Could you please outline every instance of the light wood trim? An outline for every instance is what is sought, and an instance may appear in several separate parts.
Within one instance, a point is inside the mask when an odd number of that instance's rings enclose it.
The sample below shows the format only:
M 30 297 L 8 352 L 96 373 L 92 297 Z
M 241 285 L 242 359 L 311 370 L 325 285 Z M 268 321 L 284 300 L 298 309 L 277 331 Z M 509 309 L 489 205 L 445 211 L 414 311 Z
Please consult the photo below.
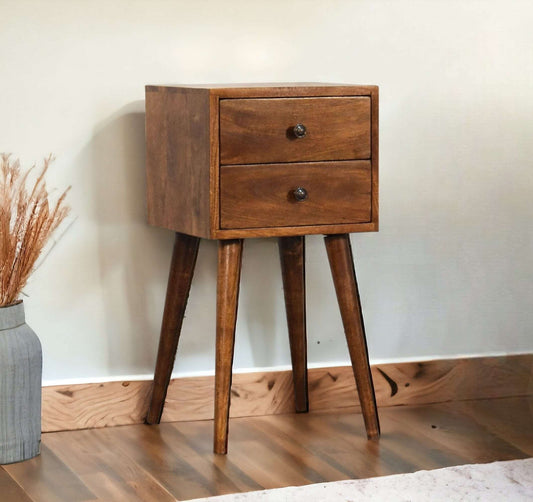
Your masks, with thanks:
M 533 395 L 533 354 L 511 356 L 468 358 L 376 365 L 371 367 L 378 407 L 420 404 L 475 399 Z M 142 423 L 147 412 L 152 381 L 130 381 L 43 387 L 43 432 L 80 429 Z M 234 373 L 232 383 L 230 417 L 267 415 L 294 412 L 292 376 L 290 370 L 252 373 Z M 213 419 L 214 376 L 179 378 L 170 381 L 162 422 Z M 315 411 L 359 405 L 351 366 L 309 369 L 309 410 Z

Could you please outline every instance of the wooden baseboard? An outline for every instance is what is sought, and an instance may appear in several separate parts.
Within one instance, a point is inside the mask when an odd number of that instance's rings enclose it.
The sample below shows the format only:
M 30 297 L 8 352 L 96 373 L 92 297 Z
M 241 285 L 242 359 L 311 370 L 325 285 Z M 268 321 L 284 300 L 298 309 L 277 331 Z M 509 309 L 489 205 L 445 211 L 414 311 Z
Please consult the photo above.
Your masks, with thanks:
M 371 368 L 379 407 L 422 404 L 459 400 L 533 395 L 533 354 L 511 356 L 467 358 L 377 365 Z M 119 382 L 43 387 L 42 430 L 47 432 L 143 423 L 147 410 L 152 381 Z M 292 381 L 292 373 L 288 371 L 233 374 L 231 416 L 236 417 L 290 413 L 294 411 Z M 213 419 L 214 376 L 179 378 L 171 381 L 162 420 L 166 422 Z M 311 411 L 328 410 L 359 405 L 351 366 L 309 369 L 309 398 Z

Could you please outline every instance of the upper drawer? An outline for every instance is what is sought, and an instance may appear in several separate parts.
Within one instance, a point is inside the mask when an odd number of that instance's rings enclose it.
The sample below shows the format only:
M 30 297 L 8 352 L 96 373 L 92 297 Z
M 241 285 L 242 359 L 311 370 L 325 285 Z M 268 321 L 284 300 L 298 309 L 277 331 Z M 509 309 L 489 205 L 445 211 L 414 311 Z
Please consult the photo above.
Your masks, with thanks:
M 371 108 L 370 97 L 321 97 L 313 98 L 220 99 L 220 164 L 247 164 L 331 160 L 370 159 L 371 154 Z M 294 129 L 298 123 L 304 126 L 298 132 L 304 137 L 298 137 Z

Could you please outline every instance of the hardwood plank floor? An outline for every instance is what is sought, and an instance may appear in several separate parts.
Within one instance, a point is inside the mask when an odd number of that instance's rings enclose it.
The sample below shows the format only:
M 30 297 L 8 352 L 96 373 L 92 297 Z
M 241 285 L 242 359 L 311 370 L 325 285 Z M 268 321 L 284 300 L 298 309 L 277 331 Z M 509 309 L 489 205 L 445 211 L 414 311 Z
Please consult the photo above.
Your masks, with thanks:
M 24 490 L 14 481 L 4 469 L 0 469 L 0 490 L 1 500 L 5 500 L 9 502 L 13 501 L 24 502 L 31 502 L 32 499 L 28 496 Z
M 362 478 L 470 463 L 480 463 L 533 457 L 533 396 L 462 401 L 425 405 L 381 408 L 382 435 L 380 441 L 368 441 L 361 418 L 355 407 L 334 411 L 231 419 L 229 450 L 227 457 L 212 454 L 212 421 L 167 423 L 156 426 L 139 425 L 43 434 L 42 455 L 29 461 L 0 467 L 0 498 L 1 502 L 104 501 L 162 501 L 185 500 L 211 495 L 355 478 Z

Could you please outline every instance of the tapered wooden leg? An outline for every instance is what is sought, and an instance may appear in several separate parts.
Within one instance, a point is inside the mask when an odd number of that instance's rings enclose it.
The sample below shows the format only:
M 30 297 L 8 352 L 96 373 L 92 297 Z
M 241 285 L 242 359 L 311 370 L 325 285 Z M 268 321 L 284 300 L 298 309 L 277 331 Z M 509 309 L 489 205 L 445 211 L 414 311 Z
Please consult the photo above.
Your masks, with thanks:
M 219 240 L 218 259 L 217 304 L 216 349 L 214 431 L 214 452 L 218 454 L 227 454 L 229 412 L 235 333 L 241 265 L 243 241 L 239 240 Z
M 305 242 L 303 236 L 278 238 L 279 248 L 289 336 L 293 374 L 295 399 L 296 412 L 307 412 L 309 408 L 308 399 L 307 365 L 306 318 L 305 295 Z
M 155 424 L 160 422 L 169 383 L 173 367 L 183 320 L 197 257 L 200 239 L 196 237 L 189 236 L 184 234 L 176 233 L 168 283 L 156 365 L 151 400 L 146 420 L 147 424 Z
M 349 235 L 348 234 L 325 236 L 325 242 L 334 283 L 349 350 L 368 438 L 372 439 L 380 436 L 380 429 L 373 383 L 370 368 L 362 314 Z

